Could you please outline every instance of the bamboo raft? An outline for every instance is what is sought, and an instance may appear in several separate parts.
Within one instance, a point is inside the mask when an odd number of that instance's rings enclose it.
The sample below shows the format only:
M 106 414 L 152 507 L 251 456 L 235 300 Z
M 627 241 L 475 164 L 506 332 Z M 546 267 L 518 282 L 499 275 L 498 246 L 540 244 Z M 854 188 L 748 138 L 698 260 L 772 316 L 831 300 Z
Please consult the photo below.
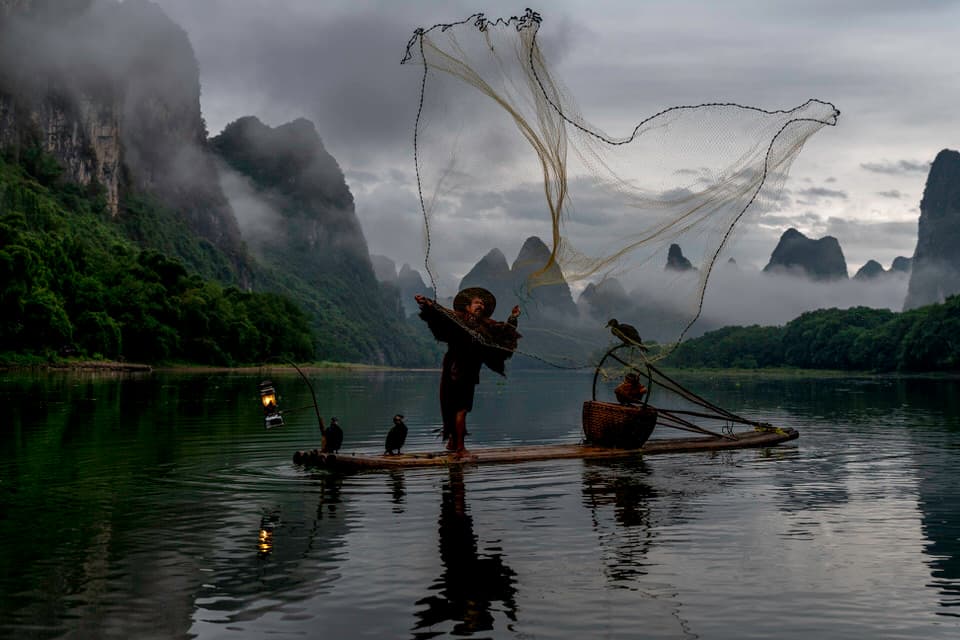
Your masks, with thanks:
M 473 449 L 468 457 L 456 458 L 445 452 L 414 452 L 395 455 L 378 455 L 322 453 L 318 450 L 298 451 L 293 455 L 293 462 L 306 467 L 321 468 L 342 471 L 381 470 L 424 467 L 444 467 L 454 465 L 500 464 L 563 459 L 609 459 L 628 458 L 665 453 L 681 453 L 769 447 L 798 438 L 799 432 L 791 428 L 759 427 L 754 430 L 735 433 L 721 438 L 709 436 L 671 439 L 649 440 L 641 448 L 625 449 L 575 444 L 539 445 Z

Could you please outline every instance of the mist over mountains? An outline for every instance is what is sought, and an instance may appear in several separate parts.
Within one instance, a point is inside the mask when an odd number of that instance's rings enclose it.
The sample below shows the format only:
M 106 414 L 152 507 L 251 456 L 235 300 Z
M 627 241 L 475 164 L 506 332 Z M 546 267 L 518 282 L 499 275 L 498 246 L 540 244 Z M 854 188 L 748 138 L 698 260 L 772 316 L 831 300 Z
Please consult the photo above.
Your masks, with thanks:
M 355 208 L 354 198 L 337 160 L 326 150 L 319 132 L 325 124 L 299 119 L 272 128 L 253 115 L 239 118 L 211 138 L 201 113 L 198 64 L 187 34 L 149 0 L 0 0 L 0 150 L 17 162 L 38 147 L 57 160 L 69 181 L 104 196 L 109 215 L 136 243 L 182 261 L 189 271 L 247 291 L 271 291 L 287 296 L 308 313 L 315 334 L 317 359 L 364 361 L 385 364 L 433 364 L 438 350 L 413 315 L 413 294 L 435 295 L 418 271 L 406 263 L 398 269 L 390 256 L 371 256 Z M 940 302 L 960 289 L 960 153 L 943 150 L 932 164 L 922 203 L 915 256 L 898 258 L 887 268 L 870 260 L 851 278 L 837 238 L 810 239 L 794 228 L 783 233 L 764 271 L 742 269 L 732 260 L 714 269 L 694 335 L 729 324 L 781 324 L 810 309 L 859 305 L 897 310 Z M 512 263 L 499 248 L 490 249 L 462 278 L 459 287 L 484 286 L 496 294 L 500 317 L 519 303 L 526 349 L 581 355 L 584 348 L 547 343 L 558 335 L 575 335 L 592 344 L 609 338 L 602 326 L 613 316 L 641 327 L 645 339 L 671 340 L 691 310 L 675 307 L 669 281 L 627 282 L 608 277 L 573 290 L 556 264 L 540 274 L 551 252 L 539 237 L 529 236 Z M 698 273 L 678 243 L 671 246 L 659 268 L 677 279 Z
M 64 178 L 94 190 L 103 189 L 111 217 L 142 247 L 158 250 L 183 262 L 189 270 L 246 290 L 279 292 L 291 298 L 310 315 L 317 342 L 317 358 L 395 364 L 432 363 L 435 347 L 407 323 L 377 283 L 349 189 L 337 163 L 325 150 L 313 124 L 301 119 L 273 129 L 251 116 L 230 124 L 217 138 L 209 139 L 201 113 L 199 71 L 190 41 L 156 4 L 143 0 L 52 3 L 39 0 L 1 0 L 0 5 L 0 147 L 16 163 L 39 147 L 64 167 Z

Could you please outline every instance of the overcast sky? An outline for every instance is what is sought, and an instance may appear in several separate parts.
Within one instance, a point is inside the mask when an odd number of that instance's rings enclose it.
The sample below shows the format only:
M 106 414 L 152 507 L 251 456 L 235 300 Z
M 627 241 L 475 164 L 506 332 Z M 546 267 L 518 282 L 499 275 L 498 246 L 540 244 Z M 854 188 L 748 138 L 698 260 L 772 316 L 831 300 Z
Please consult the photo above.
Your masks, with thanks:
M 538 9 L 544 19 L 538 37 L 558 76 L 577 100 L 585 117 L 608 131 L 620 131 L 671 105 L 729 101 L 772 109 L 791 108 L 813 97 L 834 103 L 841 112 L 839 126 L 817 132 L 801 153 L 784 188 L 791 204 L 786 210 L 747 218 L 730 253 L 741 266 L 764 267 L 781 233 L 791 226 L 814 238 L 832 234 L 840 240 L 851 274 L 871 257 L 888 268 L 896 255 L 911 256 L 915 247 L 919 204 L 929 163 L 940 149 L 960 147 L 960 2 L 950 0 L 686 1 L 575 2 L 554 0 Z M 420 78 L 418 68 L 398 64 L 414 28 L 459 20 L 481 10 L 489 17 L 521 14 L 526 5 L 505 2 L 308 0 L 156 0 L 189 33 L 200 63 L 203 111 L 212 136 L 237 117 L 254 114 L 272 127 L 302 116 L 314 121 L 325 145 L 344 169 L 371 251 L 423 269 L 422 223 L 413 180 L 412 140 Z M 499 246 L 511 261 L 527 234 L 499 225 L 487 228 L 478 220 L 466 237 L 440 238 L 437 269 L 457 278 L 492 246 Z

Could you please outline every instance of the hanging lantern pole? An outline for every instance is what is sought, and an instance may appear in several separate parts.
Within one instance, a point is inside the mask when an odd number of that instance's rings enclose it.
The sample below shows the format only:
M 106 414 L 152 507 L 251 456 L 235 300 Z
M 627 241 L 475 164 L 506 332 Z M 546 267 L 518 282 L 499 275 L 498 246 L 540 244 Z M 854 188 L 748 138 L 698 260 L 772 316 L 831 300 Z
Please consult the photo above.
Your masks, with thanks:
M 287 360 L 288 364 L 294 367 L 306 383 L 311 392 L 315 412 L 320 430 L 322 434 L 325 433 L 325 429 L 324 424 L 320 415 L 317 399 L 313 385 L 299 367 L 294 362 Z
M 264 414 L 264 425 L 267 429 L 284 425 L 283 414 L 309 408 L 309 406 L 282 410 L 278 406 L 277 394 L 272 381 L 265 380 L 260 383 L 260 390 L 261 402 Z M 321 434 L 325 434 L 326 429 L 320 414 L 315 390 L 312 384 L 301 369 L 293 361 L 286 360 L 298 373 L 307 385 L 311 393 L 314 408 Z

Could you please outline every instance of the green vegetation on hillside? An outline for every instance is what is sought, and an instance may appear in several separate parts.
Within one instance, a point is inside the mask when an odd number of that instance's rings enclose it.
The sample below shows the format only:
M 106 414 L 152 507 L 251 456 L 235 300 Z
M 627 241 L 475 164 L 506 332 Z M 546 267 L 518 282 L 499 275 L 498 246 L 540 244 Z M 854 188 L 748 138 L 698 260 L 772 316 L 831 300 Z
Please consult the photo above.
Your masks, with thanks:
M 221 134 L 211 140 L 211 147 L 232 170 L 246 177 L 252 189 L 268 204 L 269 213 L 261 213 L 263 225 L 271 230 L 247 237 L 248 246 L 257 260 L 254 289 L 278 291 L 294 300 L 308 315 L 315 334 L 318 359 L 405 366 L 437 365 L 440 358 L 439 348 L 421 321 L 406 318 L 395 287 L 383 287 L 375 278 L 363 232 L 354 211 L 353 198 L 337 161 L 325 150 L 313 124 L 302 119 L 272 129 L 253 117 L 244 117 L 228 125 Z
M 123 215 L 116 221 L 108 215 L 103 197 L 95 187 L 86 188 L 62 181 L 56 161 L 41 152 L 31 149 L 21 155 L 19 164 L 0 156 L 0 307 L 0 353 L 51 356 L 56 353 L 153 363 L 178 361 L 222 365 L 260 362 L 279 355 L 301 360 L 314 358 L 313 340 L 306 315 L 288 299 L 272 294 L 244 292 L 188 272 L 180 262 L 154 250 L 144 250 L 126 236 Z M 133 219 L 163 221 L 165 215 L 146 199 L 132 199 Z M 213 266 L 219 261 L 214 257 L 207 263 Z
M 944 302 L 900 313 L 863 307 L 819 310 L 805 313 L 781 327 L 725 327 L 681 344 L 663 363 L 676 367 L 747 368 L 783 367 L 888 372 L 927 372 L 960 370 L 960 296 L 952 296 Z

